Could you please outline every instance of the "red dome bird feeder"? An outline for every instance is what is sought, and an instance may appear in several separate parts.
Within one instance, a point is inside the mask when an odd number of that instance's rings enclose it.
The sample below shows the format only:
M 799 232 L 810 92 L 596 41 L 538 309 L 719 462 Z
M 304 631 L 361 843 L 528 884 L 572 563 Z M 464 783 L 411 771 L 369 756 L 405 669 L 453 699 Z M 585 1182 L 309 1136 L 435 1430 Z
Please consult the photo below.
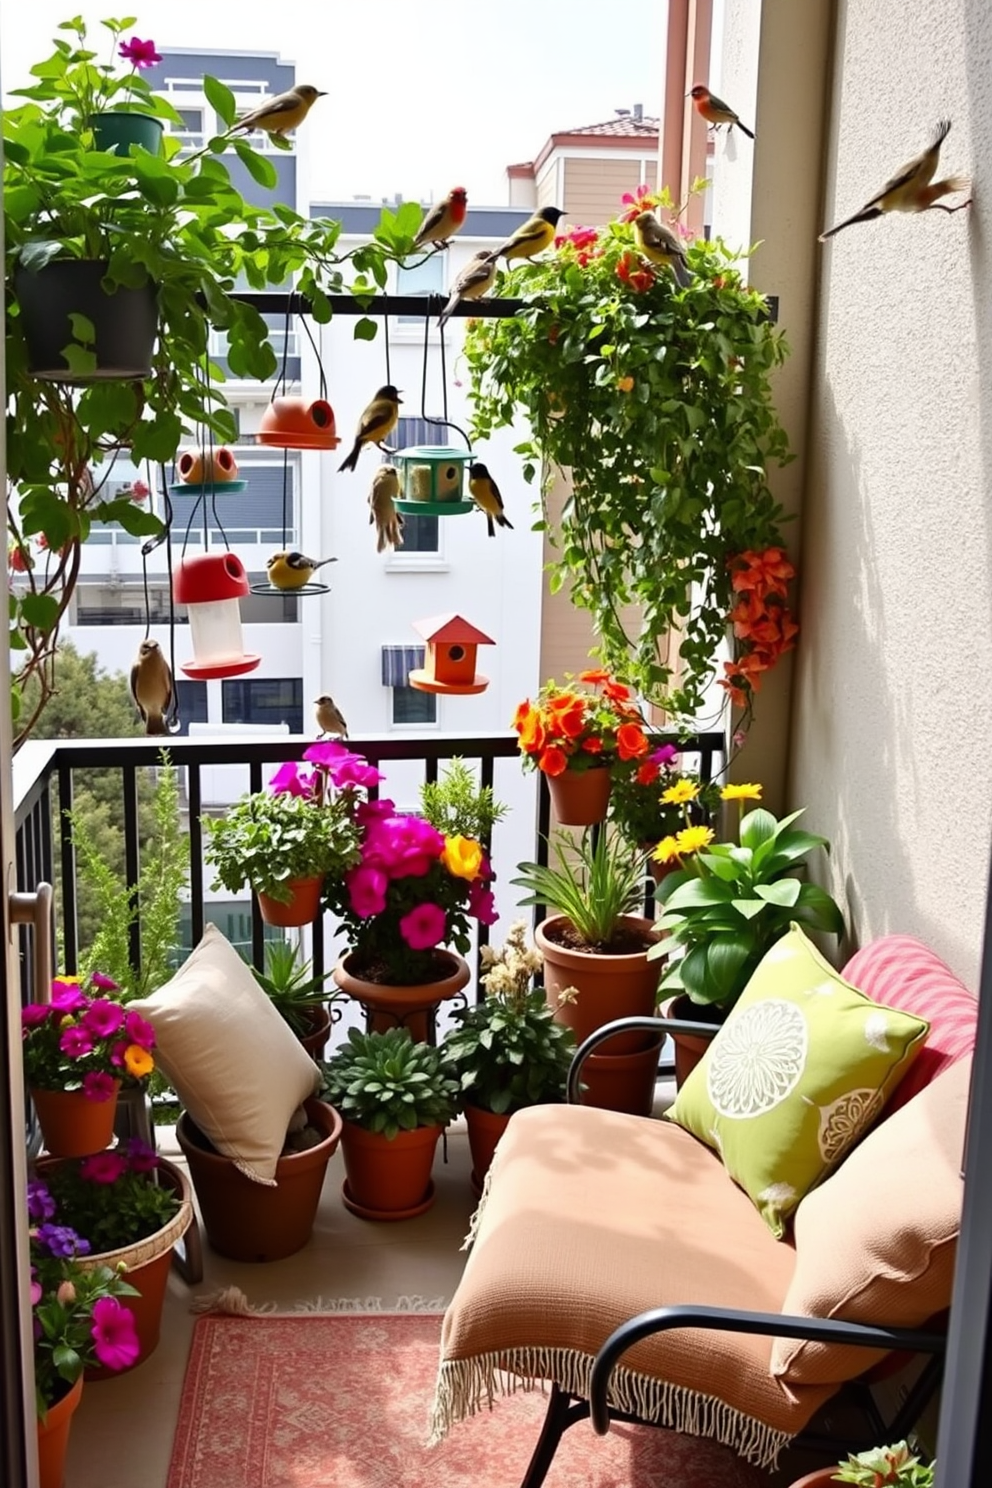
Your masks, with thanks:
M 425 667 L 412 670 L 408 675 L 409 686 L 426 692 L 448 694 L 479 694 L 488 688 L 489 678 L 476 673 L 476 652 L 478 645 L 494 645 L 493 640 L 457 614 L 449 613 L 413 623 L 413 628 L 426 642 Z
M 258 442 L 262 445 L 291 449 L 335 450 L 341 441 L 337 435 L 334 411 L 326 399 L 321 398 L 308 402 L 301 397 L 281 396 L 273 399 L 265 410 L 259 427 Z
M 240 613 L 240 599 L 251 592 L 245 567 L 236 555 L 225 551 L 182 559 L 176 571 L 173 583 L 173 600 L 188 608 L 194 655 L 193 660 L 183 663 L 180 668 L 190 679 L 207 680 L 238 676 L 259 667 L 261 656 L 244 651 Z

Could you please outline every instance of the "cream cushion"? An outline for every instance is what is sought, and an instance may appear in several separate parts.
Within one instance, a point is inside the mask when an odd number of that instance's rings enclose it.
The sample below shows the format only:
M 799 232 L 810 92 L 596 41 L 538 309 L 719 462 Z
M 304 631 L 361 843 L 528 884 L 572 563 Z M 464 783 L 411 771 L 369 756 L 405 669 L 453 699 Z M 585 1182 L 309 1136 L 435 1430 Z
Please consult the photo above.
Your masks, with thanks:
M 950 1306 L 963 1188 L 961 1169 L 972 1059 L 965 1056 L 949 1066 L 902 1108 L 889 1115 L 861 1142 L 822 1186 L 805 1196 L 794 1221 L 796 1266 L 782 1305 L 783 1312 L 916 1327 Z M 882 1355 L 865 1349 L 779 1338 L 772 1349 L 772 1374 L 791 1385 L 840 1383 L 861 1373 Z
M 317 1092 L 321 1074 L 254 978 L 253 973 L 216 926 L 208 925 L 201 941 L 174 977 L 150 997 L 128 1004 L 150 1022 L 156 1035 L 155 1059 L 172 1083 L 193 1121 L 221 1153 L 233 1159 L 237 1168 L 253 1181 L 272 1185 L 291 1117 L 304 1100 Z

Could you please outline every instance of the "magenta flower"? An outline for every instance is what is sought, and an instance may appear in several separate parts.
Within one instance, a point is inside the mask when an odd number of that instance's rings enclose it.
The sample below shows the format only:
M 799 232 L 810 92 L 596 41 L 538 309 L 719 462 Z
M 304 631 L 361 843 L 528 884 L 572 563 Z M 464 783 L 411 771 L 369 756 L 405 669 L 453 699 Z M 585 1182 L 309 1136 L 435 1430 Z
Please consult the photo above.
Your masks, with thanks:
M 72 1014 L 88 1006 L 88 1001 L 78 984 L 54 979 L 51 990 L 51 1005 L 61 1013 L 66 1014 Z
M 120 42 L 119 47 L 119 55 L 125 60 L 130 62 L 135 69 L 139 69 L 151 67 L 162 60 L 161 56 L 155 48 L 155 43 L 151 40 L 143 41 L 133 35 L 129 42 Z
M 129 1046 L 127 1042 L 122 1040 L 115 1044 L 110 1052 L 110 1062 L 117 1068 L 123 1068 L 125 1061 L 124 1057 L 126 1050 Z
M 114 1370 L 127 1368 L 137 1360 L 140 1350 L 140 1344 L 135 1330 L 133 1313 L 113 1296 L 99 1298 L 93 1306 L 91 1335 L 94 1339 L 96 1356 L 101 1365 Z
M 388 879 L 385 873 L 372 867 L 362 865 L 345 874 L 345 883 L 348 890 L 352 910 L 361 917 L 366 918 L 382 913 L 386 907 L 386 894 L 388 886 Z
M 125 1029 L 128 1042 L 137 1045 L 146 1050 L 151 1050 L 155 1045 L 155 1031 L 151 1024 L 136 1012 L 130 1011 L 126 1013 Z
M 91 987 L 99 991 L 107 992 L 120 990 L 119 985 L 110 978 L 99 972 L 93 972 L 90 978 L 90 983 Z
M 115 1151 L 107 1150 L 86 1157 L 80 1164 L 80 1175 L 83 1180 L 101 1184 L 113 1184 L 127 1171 L 128 1163 L 123 1155 Z
M 444 910 L 435 903 L 429 902 L 417 906 L 399 920 L 399 929 L 406 943 L 414 950 L 426 950 L 438 945 L 445 936 L 446 930 L 446 918 Z
M 43 1295 L 43 1290 L 41 1285 L 36 1279 L 35 1267 L 31 1267 L 30 1294 L 30 1299 L 32 1307 L 37 1305 L 40 1302 Z
M 102 1102 L 111 1098 L 115 1094 L 116 1082 L 111 1075 L 101 1071 L 91 1071 L 84 1076 L 82 1083 L 83 1092 L 87 1099 Z
M 96 1038 L 111 1038 L 121 1029 L 125 1020 L 125 1012 L 121 1005 L 106 999 L 95 999 L 81 1015 L 80 1023 Z
M 305 797 L 311 796 L 313 791 L 313 775 L 308 772 L 301 772 L 298 764 L 294 762 L 285 762 L 271 779 L 268 787 L 271 793 L 276 794 L 287 793 L 294 796 Z
M 64 1028 L 60 1036 L 59 1045 L 61 1052 L 70 1058 L 77 1059 L 91 1053 L 94 1047 L 92 1035 L 85 1027 L 77 1024 Z
M 158 1157 L 154 1149 L 137 1136 L 130 1138 L 127 1148 L 128 1164 L 132 1172 L 141 1173 L 147 1173 L 155 1170 L 158 1165 Z
M 53 1007 L 49 1004 L 30 1003 L 22 1007 L 21 1016 L 22 1030 L 24 1031 L 40 1026 L 49 1020 L 53 1012 Z
M 679 751 L 673 744 L 664 744 L 648 754 L 647 759 L 665 769 L 679 757 Z
M 486 886 L 483 880 L 479 879 L 472 882 L 469 886 L 468 913 L 482 924 L 489 926 L 495 923 L 499 917 L 495 907 L 495 899 L 492 890 Z
M 444 837 L 422 818 L 406 813 L 399 813 L 371 822 L 367 831 L 362 850 L 362 865 L 379 867 L 391 878 L 423 875 L 440 856 L 444 846 Z
M 383 798 L 375 801 L 367 801 L 360 803 L 356 810 L 356 820 L 359 826 L 367 827 L 374 821 L 382 820 L 396 813 L 396 805 L 391 799 Z
M 304 760 L 326 769 L 334 785 L 339 788 L 352 785 L 367 788 L 374 787 L 385 778 L 381 772 L 369 764 L 365 758 L 338 741 L 322 741 L 309 746 L 304 753 Z

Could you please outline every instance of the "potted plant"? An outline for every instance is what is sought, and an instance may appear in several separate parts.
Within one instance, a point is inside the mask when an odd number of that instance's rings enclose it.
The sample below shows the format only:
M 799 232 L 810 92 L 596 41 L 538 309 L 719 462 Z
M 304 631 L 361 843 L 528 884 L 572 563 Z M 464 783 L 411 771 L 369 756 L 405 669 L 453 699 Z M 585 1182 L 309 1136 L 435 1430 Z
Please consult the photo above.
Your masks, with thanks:
M 118 990 L 115 982 L 95 972 L 83 987 L 77 977 L 62 975 L 52 982 L 50 1003 L 27 1004 L 21 1009 L 22 1053 L 26 1082 L 38 1116 L 46 1148 L 53 1155 L 71 1157 L 102 1151 L 112 1140 L 118 1092 L 123 1078 L 139 1084 L 154 1070 L 154 1032 L 146 1020 L 108 995 Z
M 632 220 L 649 208 L 676 219 L 669 193 L 640 192 L 618 219 L 600 228 L 576 227 L 557 238 L 555 251 L 500 275 L 496 293 L 522 298 L 522 309 L 512 321 L 478 320 L 467 332 L 465 347 L 474 406 L 473 440 L 484 441 L 525 412 L 531 435 L 523 444 L 526 477 L 546 489 L 553 471 L 567 472 L 570 488 L 559 520 L 542 511 L 559 554 L 554 581 L 568 587 L 573 604 L 591 611 L 604 664 L 621 673 L 672 719 L 690 722 L 699 714 L 716 665 L 716 650 L 733 624 L 735 655 L 723 680 L 745 704 L 796 632 L 779 579 L 737 623 L 729 619 L 742 591 L 733 582 L 739 563 L 775 552 L 777 565 L 787 564 L 781 534 L 783 515 L 769 488 L 765 467 L 788 459 L 787 437 L 773 406 L 772 375 L 787 353 L 762 296 L 743 281 L 734 255 L 719 239 L 686 241 L 689 282 L 681 286 L 668 268 L 649 264 L 638 252 Z M 678 635 L 677 657 L 667 638 Z
M 184 1173 L 136 1137 L 125 1144 L 78 1159 L 42 1158 L 37 1161 L 37 1177 L 28 1188 L 29 1216 L 41 1226 L 41 1235 L 72 1234 L 75 1257 L 82 1269 L 101 1268 L 126 1275 L 132 1291 L 130 1303 L 139 1349 L 131 1364 L 142 1362 L 153 1352 L 159 1341 L 162 1310 L 173 1248 L 193 1220 L 191 1191 Z M 87 1370 L 87 1378 L 106 1377 L 98 1362 Z
M 858 1484 L 868 1488 L 932 1488 L 935 1480 L 935 1463 L 925 1464 L 904 1441 L 892 1445 L 850 1455 L 844 1462 L 809 1474 L 797 1480 L 791 1488 L 828 1488 L 836 1482 Z
M 448 837 L 459 836 L 483 843 L 490 841 L 494 825 L 505 817 L 508 807 L 496 800 L 491 786 L 479 786 L 465 761 L 457 756 L 452 758 L 438 780 L 424 782 L 420 791 L 420 807 L 422 816 L 437 830 Z
M 408 1219 L 426 1211 L 434 1201 L 434 1187 L 430 1174 L 437 1142 L 444 1128 L 457 1112 L 459 1083 L 442 1050 L 412 1039 L 407 1028 L 392 1028 L 385 1032 L 349 1031 L 348 1039 L 324 1065 L 324 1094 L 344 1118 L 342 1142 L 347 1177 L 342 1191 L 346 1208 L 363 1218 L 386 1220 Z
M 318 1060 L 323 1053 L 330 1030 L 331 1021 L 325 984 L 328 974 L 312 975 L 310 961 L 301 962 L 298 947 L 286 941 L 267 941 L 265 947 L 265 973 L 252 968 L 256 980 L 312 1058 Z
M 459 1080 L 473 1163 L 472 1184 L 479 1192 L 497 1143 L 513 1112 L 538 1103 L 562 1101 L 575 1044 L 571 1029 L 556 1021 L 542 989 L 533 987 L 533 978 L 543 965 L 541 954 L 526 944 L 526 924 L 520 920 L 510 927 L 503 945 L 498 951 L 487 945 L 482 948 L 484 1002 L 452 1011 L 455 1026 L 444 1036 L 443 1051 Z
M 576 680 L 568 673 L 566 687 L 548 680 L 539 691 L 536 704 L 527 699 L 518 706 L 513 721 L 525 767 L 540 770 L 547 779 L 557 820 L 564 825 L 591 825 L 605 818 L 611 783 L 610 768 L 614 762 L 643 758 L 650 749 L 641 715 L 632 698 L 631 689 L 597 668 L 581 672 Z M 577 682 L 602 691 L 587 691 Z
M 682 771 L 674 766 L 680 757 L 680 749 L 670 742 L 654 748 L 642 758 L 634 758 L 615 765 L 608 813 L 610 821 L 630 844 L 652 854 L 648 863 L 657 881 L 676 866 L 678 862 L 662 862 L 653 856 L 653 851 L 660 842 L 688 824 L 708 824 L 718 808 L 720 792 L 716 782 L 701 782 L 695 773 Z
M 653 923 L 635 913 L 643 899 L 646 854 L 632 848 L 616 830 L 606 826 L 596 834 L 586 832 L 576 844 L 567 833 L 559 833 L 552 845 L 554 864 L 521 863 L 512 883 L 529 891 L 521 905 L 541 905 L 557 912 L 537 925 L 534 938 L 543 958 L 546 996 L 558 1020 L 572 1029 L 577 1045 L 608 1021 L 625 1016 L 651 1017 L 655 1008 L 658 971 L 648 954 L 659 938 Z M 665 1033 L 656 1036 L 621 1032 L 607 1042 L 608 1051 L 591 1054 L 584 1068 L 587 1102 L 649 1113 L 653 1096 L 657 1058 Z M 611 1094 L 605 1087 L 607 1077 L 614 1088 Z

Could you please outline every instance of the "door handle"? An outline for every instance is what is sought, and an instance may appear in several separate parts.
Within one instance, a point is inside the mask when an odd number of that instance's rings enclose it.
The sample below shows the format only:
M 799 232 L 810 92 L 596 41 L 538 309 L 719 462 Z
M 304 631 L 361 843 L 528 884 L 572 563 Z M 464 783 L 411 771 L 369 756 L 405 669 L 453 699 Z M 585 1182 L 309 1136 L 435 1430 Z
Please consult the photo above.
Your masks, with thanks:
M 30 925 L 34 929 L 33 968 L 34 1001 L 46 1004 L 51 999 L 52 959 L 53 889 L 51 884 L 41 882 L 34 893 L 13 892 L 8 895 L 8 914 L 11 925 Z

